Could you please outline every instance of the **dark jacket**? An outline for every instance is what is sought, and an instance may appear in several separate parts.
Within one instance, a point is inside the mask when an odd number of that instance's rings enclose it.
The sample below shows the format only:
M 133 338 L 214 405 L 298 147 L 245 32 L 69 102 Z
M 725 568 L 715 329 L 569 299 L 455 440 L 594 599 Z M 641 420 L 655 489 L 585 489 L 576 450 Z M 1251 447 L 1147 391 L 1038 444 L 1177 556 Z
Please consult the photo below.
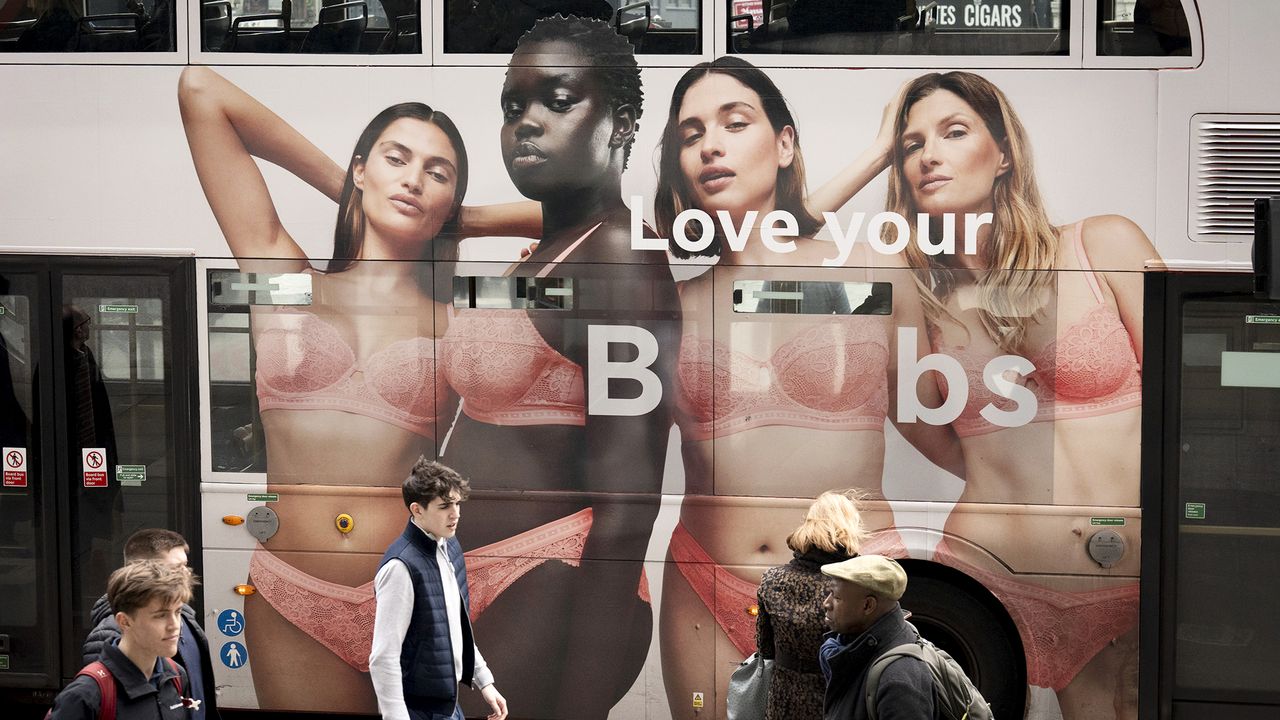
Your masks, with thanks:
M 818 664 L 818 652 L 827 630 L 822 604 L 830 579 L 819 572 L 822 565 L 850 559 L 848 553 L 828 553 L 814 547 L 807 553 L 797 552 L 789 564 L 766 570 L 757 591 L 759 613 L 756 619 L 756 643 L 761 657 L 775 660 L 774 670 L 768 689 L 764 720 L 784 720 L 790 718 L 821 718 L 826 683 Z
M 99 659 L 106 646 L 117 641 L 121 633 L 106 595 L 104 594 L 97 600 L 92 609 L 90 622 L 93 627 L 86 638 L 82 648 L 83 664 L 87 665 L 92 662 Z M 207 638 L 193 608 L 184 604 L 181 611 L 186 632 L 190 632 L 198 647 L 201 655 L 201 674 L 205 697 L 197 697 L 205 711 L 206 720 L 219 720 L 215 694 L 214 668 L 211 660 Z M 181 656 L 173 658 L 181 664 Z M 190 695 L 189 683 L 184 685 Z
M 186 720 L 191 716 L 172 680 L 174 673 L 169 664 L 159 660 L 158 664 L 162 669 L 154 683 L 121 651 L 115 641 L 104 646 L 100 659 L 113 676 L 117 689 L 116 720 Z M 52 710 L 51 720 L 96 720 L 101 706 L 101 695 L 97 682 L 90 677 L 78 676 L 56 697 Z M 186 673 L 179 665 L 178 670 L 184 692 L 188 685 Z
M 918 631 L 906 621 L 906 614 L 900 607 L 896 607 L 829 658 L 831 673 L 824 700 L 824 720 L 868 720 L 865 693 L 866 677 L 872 663 L 881 655 L 898 645 L 914 642 L 919 636 Z M 876 707 L 880 720 L 933 720 L 938 717 L 933 696 L 933 678 L 930 670 L 924 662 L 912 657 L 902 657 L 888 665 L 881 676 L 877 690 Z M 841 640 L 835 633 L 828 633 L 827 638 Z
M 442 578 L 436 556 L 439 546 L 410 520 L 402 534 L 386 551 L 380 566 L 394 559 L 401 561 L 408 569 L 414 589 L 413 616 L 401 648 L 401 668 L 405 706 L 414 718 L 453 714 L 456 705 L 458 683 L 456 676 Z M 469 595 L 462 549 L 456 538 L 446 540 L 461 598 L 463 657 L 462 683 L 471 684 L 475 658 L 475 646 L 469 619 Z

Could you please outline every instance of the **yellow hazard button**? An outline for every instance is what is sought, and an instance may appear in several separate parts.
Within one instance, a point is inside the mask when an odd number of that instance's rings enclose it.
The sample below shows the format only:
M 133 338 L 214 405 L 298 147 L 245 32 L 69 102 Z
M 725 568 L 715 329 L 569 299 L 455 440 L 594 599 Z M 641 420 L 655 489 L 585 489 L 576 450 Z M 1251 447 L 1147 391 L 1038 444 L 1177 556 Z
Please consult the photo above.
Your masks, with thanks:
M 335 519 L 335 524 L 338 530 L 344 534 L 349 533 L 354 529 L 354 521 L 353 517 L 345 513 L 341 513 Z

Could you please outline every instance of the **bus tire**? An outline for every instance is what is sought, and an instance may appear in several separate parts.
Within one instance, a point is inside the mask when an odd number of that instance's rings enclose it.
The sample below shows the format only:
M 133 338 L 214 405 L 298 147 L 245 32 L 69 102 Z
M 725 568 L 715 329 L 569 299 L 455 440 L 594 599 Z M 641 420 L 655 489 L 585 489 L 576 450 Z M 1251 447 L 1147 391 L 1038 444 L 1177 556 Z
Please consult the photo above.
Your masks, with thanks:
M 1027 699 L 1026 665 L 1021 640 L 1013 623 L 997 600 L 976 582 L 956 571 L 945 567 L 905 563 L 909 578 L 908 586 L 900 602 L 903 608 L 911 613 L 910 622 L 918 628 L 922 635 L 956 659 L 992 707 L 994 718 L 1024 718 Z

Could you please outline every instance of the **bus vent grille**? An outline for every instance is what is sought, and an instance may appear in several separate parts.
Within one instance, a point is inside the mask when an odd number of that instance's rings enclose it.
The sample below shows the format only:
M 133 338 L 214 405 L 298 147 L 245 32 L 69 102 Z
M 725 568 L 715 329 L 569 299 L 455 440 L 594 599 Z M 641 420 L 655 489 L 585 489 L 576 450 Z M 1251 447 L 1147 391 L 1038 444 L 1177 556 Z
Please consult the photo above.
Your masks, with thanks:
M 1191 185 L 1191 236 L 1195 240 L 1238 242 L 1253 234 L 1253 203 L 1257 197 L 1280 196 L 1280 115 L 1198 115 L 1193 118 L 1193 136 L 1197 145 L 1195 153 L 1195 168 Z

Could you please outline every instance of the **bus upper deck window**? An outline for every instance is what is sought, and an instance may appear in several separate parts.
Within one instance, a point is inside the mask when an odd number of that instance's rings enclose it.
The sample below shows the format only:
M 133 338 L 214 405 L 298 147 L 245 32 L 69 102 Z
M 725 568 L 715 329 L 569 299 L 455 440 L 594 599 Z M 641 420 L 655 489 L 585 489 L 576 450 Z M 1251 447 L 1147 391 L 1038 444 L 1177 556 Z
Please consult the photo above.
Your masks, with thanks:
M 22 0 L 0 0 L 0 52 L 41 53 L 74 52 L 171 52 L 175 50 L 175 17 L 172 0 L 41 0 L 37 2 Z
M 1098 54 L 1106 56 L 1148 57 L 1191 56 L 1192 50 L 1189 23 L 1181 0 L 1098 0 L 1098 21 L 1097 36 Z
M 864 0 L 730 0 L 729 45 L 732 52 L 828 55 L 908 55 L 955 56 L 1064 55 L 1069 51 L 1068 34 L 1071 0 Z
M 201 20 L 201 50 L 205 52 L 393 55 L 421 53 L 420 20 L 420 0 L 202 0 L 200 4 Z
M 443 25 L 443 50 L 450 54 L 508 54 L 513 52 L 520 38 L 539 21 L 556 15 L 573 16 L 604 22 L 629 41 L 637 55 L 687 55 L 701 53 L 701 32 L 702 0 L 542 0 L 444 0 Z

